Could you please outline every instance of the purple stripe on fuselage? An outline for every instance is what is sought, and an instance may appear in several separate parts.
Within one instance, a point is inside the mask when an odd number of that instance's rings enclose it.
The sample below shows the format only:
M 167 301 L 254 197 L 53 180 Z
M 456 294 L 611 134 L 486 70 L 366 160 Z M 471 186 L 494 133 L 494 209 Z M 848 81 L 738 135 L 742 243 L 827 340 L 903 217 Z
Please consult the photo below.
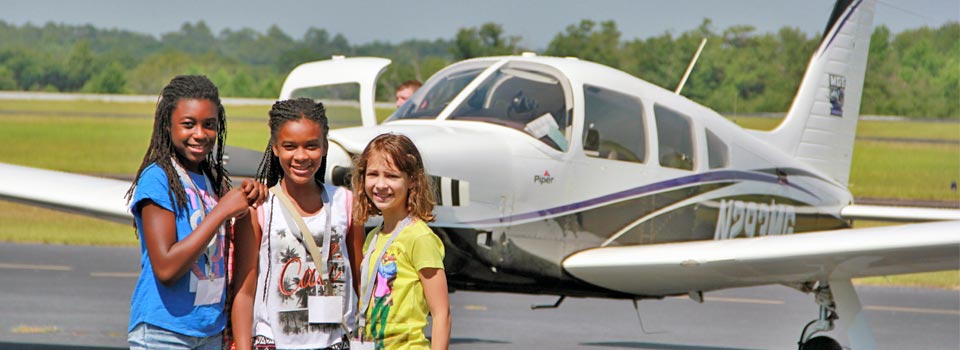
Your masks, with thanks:
M 837 29 L 833 34 L 825 47 L 823 51 L 821 51 L 821 55 L 828 49 L 832 42 L 837 36 L 849 19 L 856 10 L 858 6 L 862 3 L 862 0 L 852 5 L 846 16 L 841 20 Z
M 770 183 L 779 183 L 791 187 L 815 197 L 820 198 L 808 190 L 791 183 L 781 183 L 777 176 L 763 173 L 727 170 L 705 173 L 682 177 L 643 186 L 575 203 L 542 210 L 494 219 L 488 219 L 466 222 L 466 224 L 490 224 L 531 219 L 578 211 L 583 208 L 604 204 L 626 198 L 638 196 L 658 191 L 682 188 L 692 184 L 728 181 L 756 181 Z

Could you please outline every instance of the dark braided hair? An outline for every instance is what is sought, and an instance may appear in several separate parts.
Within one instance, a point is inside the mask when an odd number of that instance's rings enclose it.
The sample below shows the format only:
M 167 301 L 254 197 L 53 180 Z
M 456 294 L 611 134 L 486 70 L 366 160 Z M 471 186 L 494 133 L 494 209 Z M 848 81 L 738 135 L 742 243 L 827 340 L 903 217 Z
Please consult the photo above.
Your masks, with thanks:
M 329 128 L 324 105 L 307 98 L 298 98 L 279 101 L 275 102 L 269 112 L 269 118 L 270 138 L 268 142 L 261 162 L 258 168 L 256 179 L 270 187 L 276 185 L 283 176 L 283 172 L 279 159 L 273 152 L 272 148 L 276 141 L 277 134 L 285 123 L 302 119 L 307 119 L 315 122 L 321 127 L 322 139 L 326 141 Z M 269 202 L 261 208 L 270 208 L 268 225 L 264 233 L 267 238 L 268 259 L 265 280 L 269 280 L 271 270 L 272 254 L 270 241 L 272 234 L 272 224 L 274 203 L 272 196 Z M 323 156 L 318 170 L 314 177 L 316 183 L 322 187 L 326 165 L 326 156 Z M 266 300 L 266 284 L 264 284 L 264 300 Z
M 321 128 L 323 141 L 326 141 L 329 128 L 324 105 L 309 98 L 299 98 L 279 101 L 275 102 L 269 112 L 270 137 L 257 172 L 257 180 L 265 184 L 269 187 L 276 185 L 283 176 L 283 171 L 278 158 L 273 152 L 272 148 L 276 141 L 277 133 L 286 122 L 306 119 L 316 122 Z M 323 156 L 318 170 L 314 177 L 318 185 L 323 184 L 327 157 Z
M 174 77 L 164 88 L 159 96 L 154 118 L 154 127 L 149 146 L 131 187 L 127 191 L 126 195 L 127 201 L 131 200 L 143 170 L 154 162 L 165 172 L 170 190 L 170 196 L 175 205 L 175 210 L 186 207 L 187 200 L 184 188 L 170 159 L 176 156 L 171 136 L 172 116 L 180 100 L 192 99 L 203 100 L 209 100 L 217 106 L 218 112 L 217 141 L 213 150 L 200 165 L 201 170 L 207 178 L 212 178 L 213 192 L 220 196 L 224 194 L 229 188 L 229 175 L 223 167 L 223 152 L 225 145 L 224 141 L 226 137 L 226 121 L 225 112 L 220 100 L 217 87 L 205 76 L 191 75 Z

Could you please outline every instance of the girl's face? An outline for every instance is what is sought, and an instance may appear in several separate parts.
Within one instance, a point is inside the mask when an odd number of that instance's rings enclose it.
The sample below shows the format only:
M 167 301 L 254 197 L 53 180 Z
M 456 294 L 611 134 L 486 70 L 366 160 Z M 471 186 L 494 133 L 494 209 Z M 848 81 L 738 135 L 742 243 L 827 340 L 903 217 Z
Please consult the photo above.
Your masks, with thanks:
M 285 181 L 291 181 L 295 184 L 309 184 L 314 182 L 314 177 L 321 164 L 322 158 L 327 152 L 327 141 L 322 135 L 322 127 L 317 123 L 309 119 L 301 118 L 300 119 L 286 122 L 282 124 L 277 132 L 273 145 L 273 152 L 279 159 Z
M 211 152 L 217 140 L 218 120 L 218 108 L 212 101 L 204 99 L 180 99 L 173 111 L 171 118 L 171 140 L 179 160 L 186 169 L 195 172 L 200 172 L 200 164 Z
M 382 213 L 386 216 L 393 214 L 407 216 L 407 200 L 410 183 L 409 177 L 403 172 L 397 169 L 389 155 L 381 152 L 373 152 L 370 156 L 366 165 L 364 189 L 367 196 Z

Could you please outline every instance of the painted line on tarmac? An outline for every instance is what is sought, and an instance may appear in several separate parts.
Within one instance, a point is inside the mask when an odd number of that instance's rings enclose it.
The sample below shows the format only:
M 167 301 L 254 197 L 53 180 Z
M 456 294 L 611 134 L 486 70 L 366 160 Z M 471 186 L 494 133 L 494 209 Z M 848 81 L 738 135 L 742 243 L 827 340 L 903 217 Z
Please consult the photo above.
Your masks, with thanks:
M 960 315 L 960 310 L 937 309 L 921 308 L 904 307 L 884 306 L 875 306 L 869 305 L 864 307 L 864 309 L 876 311 L 906 312 L 915 313 L 930 314 L 953 315 Z
M 106 277 L 127 278 L 137 278 L 141 274 L 134 272 L 91 272 L 89 276 L 96 277 Z
M 464 308 L 465 310 L 476 311 L 487 311 L 487 307 L 482 305 L 465 305 Z
M 47 265 L 25 264 L 0 263 L 0 269 L 9 269 L 32 270 L 39 270 L 62 271 L 71 271 L 74 269 L 70 266 L 56 265 Z

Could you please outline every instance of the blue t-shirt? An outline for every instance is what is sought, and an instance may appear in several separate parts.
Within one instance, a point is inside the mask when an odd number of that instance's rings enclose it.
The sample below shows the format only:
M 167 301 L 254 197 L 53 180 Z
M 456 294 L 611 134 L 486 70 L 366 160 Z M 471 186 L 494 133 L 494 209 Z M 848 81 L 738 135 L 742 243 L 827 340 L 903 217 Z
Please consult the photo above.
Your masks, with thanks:
M 223 331 L 226 321 L 224 311 L 225 289 L 219 303 L 195 306 L 196 291 L 191 291 L 191 277 L 196 270 L 206 274 L 206 257 L 203 253 L 195 266 L 169 287 L 164 285 L 156 279 L 144 241 L 141 207 L 149 201 L 176 214 L 177 241 L 185 239 L 201 221 L 203 208 L 198 201 L 202 197 L 208 210 L 216 204 L 216 200 L 207 193 L 207 184 L 202 174 L 188 173 L 200 191 L 199 197 L 189 184 L 183 184 L 187 195 L 187 208 L 180 207 L 176 210 L 165 172 L 154 163 L 145 168 L 140 177 L 131 204 L 131 210 L 134 216 L 140 240 L 141 256 L 141 273 L 131 299 L 130 321 L 128 332 L 141 323 L 146 323 L 185 335 L 197 337 L 211 336 Z M 212 268 L 214 277 L 221 277 L 225 275 L 224 262 L 222 258 L 215 258 Z M 214 257 L 222 257 L 224 238 L 222 234 L 217 234 L 217 251 Z

